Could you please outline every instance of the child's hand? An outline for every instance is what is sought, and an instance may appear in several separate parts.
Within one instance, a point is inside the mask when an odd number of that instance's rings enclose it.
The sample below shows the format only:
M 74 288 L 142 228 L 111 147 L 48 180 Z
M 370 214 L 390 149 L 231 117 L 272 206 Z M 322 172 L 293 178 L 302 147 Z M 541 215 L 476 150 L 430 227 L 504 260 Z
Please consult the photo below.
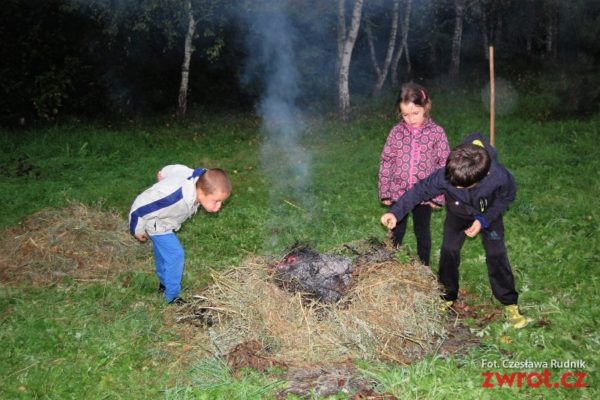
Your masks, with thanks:
M 385 199 L 381 201 L 383 205 L 387 206 L 391 206 L 392 205 L 392 201 L 389 199 Z
M 472 227 L 470 227 L 464 231 L 466 235 L 472 238 L 478 235 L 481 229 L 481 223 L 477 220 L 475 220 L 471 226 Z
M 161 175 L 161 171 L 158 171 L 157 174 L 157 182 L 161 181 L 163 178 L 162 173 Z
M 147 241 L 148 240 L 148 236 L 145 233 L 135 234 L 134 236 L 138 241 L 143 242 Z
M 385 213 L 381 218 L 381 223 L 389 229 L 394 229 L 397 223 L 397 220 L 394 214 L 390 213 Z
M 432 201 L 429 201 L 423 204 L 429 205 L 432 209 L 436 210 L 437 209 L 441 209 L 442 207 L 442 206 Z

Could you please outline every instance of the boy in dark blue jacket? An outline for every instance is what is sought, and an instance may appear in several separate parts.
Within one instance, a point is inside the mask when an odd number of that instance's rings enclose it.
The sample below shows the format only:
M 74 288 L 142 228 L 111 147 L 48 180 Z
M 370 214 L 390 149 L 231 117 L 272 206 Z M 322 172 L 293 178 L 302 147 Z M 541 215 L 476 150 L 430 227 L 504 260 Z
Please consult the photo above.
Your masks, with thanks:
M 504 228 L 502 214 L 515 199 L 516 189 L 514 178 L 496 159 L 496 153 L 484 137 L 477 133 L 472 133 L 450 153 L 446 165 L 415 185 L 411 190 L 405 193 L 381 219 L 382 224 L 390 229 L 417 205 L 441 193 L 445 195 L 447 213 L 444 225 L 444 237 L 441 251 L 438 277 L 445 290 L 444 298 L 450 308 L 458 296 L 460 253 L 466 237 L 474 237 L 481 233 L 482 240 L 485 251 L 489 278 L 493 294 L 505 307 L 505 317 L 517 330 L 524 327 L 531 321 L 521 315 L 517 306 L 518 296 L 515 288 L 514 279 L 504 242 Z

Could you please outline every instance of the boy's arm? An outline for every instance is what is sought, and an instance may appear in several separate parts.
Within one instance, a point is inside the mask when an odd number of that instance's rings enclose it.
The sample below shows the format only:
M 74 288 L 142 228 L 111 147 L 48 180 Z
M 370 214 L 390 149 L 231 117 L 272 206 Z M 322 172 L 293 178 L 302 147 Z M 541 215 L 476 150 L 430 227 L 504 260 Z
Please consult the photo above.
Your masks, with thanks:
M 140 215 L 139 211 L 135 201 L 130 211 L 129 216 L 129 233 L 137 239 L 141 241 L 143 237 L 147 235 L 145 231 L 146 221 L 144 215 Z
M 507 210 L 509 206 L 516 198 L 516 185 L 513 177 L 508 170 L 502 168 L 501 172 L 504 176 L 503 182 L 494 192 L 491 206 L 482 213 L 475 216 L 475 219 L 479 221 L 484 228 L 488 228 L 491 222 L 498 218 L 501 214 Z
M 157 176 L 157 180 L 159 181 L 168 177 L 175 176 L 188 177 L 193 173 L 193 169 L 190 168 L 184 165 L 178 164 L 168 165 L 164 167 L 158 172 Z
M 147 222 L 156 219 L 166 219 L 176 217 L 180 214 L 180 207 L 175 205 L 179 203 L 183 200 L 183 190 L 180 188 L 166 195 L 164 191 L 158 189 L 163 183 L 157 183 L 149 188 L 137 197 L 132 206 L 129 215 L 129 230 L 132 235 L 139 239 L 139 235 L 147 233 L 145 229 Z M 160 211 L 159 215 L 155 214 Z
M 422 202 L 435 197 L 441 193 L 443 193 L 443 185 L 445 177 L 445 170 L 442 168 L 436 171 L 426 178 L 418 182 L 399 199 L 396 202 L 390 209 L 390 213 L 394 214 L 397 220 L 401 220 L 413 209 Z

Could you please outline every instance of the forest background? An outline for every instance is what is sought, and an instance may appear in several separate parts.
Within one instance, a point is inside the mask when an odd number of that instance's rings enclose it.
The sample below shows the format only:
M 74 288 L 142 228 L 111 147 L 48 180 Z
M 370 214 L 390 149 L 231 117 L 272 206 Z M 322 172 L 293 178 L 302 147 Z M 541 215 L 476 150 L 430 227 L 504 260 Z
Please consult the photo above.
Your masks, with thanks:
M 114 1 L 106 0 L 8 0 L 0 12 L 0 124 L 11 127 L 74 119 L 125 118 L 162 114 L 185 115 L 188 108 L 219 111 L 253 110 L 269 92 L 278 91 L 280 99 L 303 110 L 336 110 L 344 120 L 350 116 L 350 96 L 376 96 L 395 89 L 401 81 L 436 79 L 448 88 L 464 83 L 482 88 L 488 80 L 488 47 L 493 44 L 499 76 L 509 79 L 516 90 L 530 89 L 545 93 L 557 112 L 578 114 L 597 111 L 600 86 L 597 72 L 600 2 L 593 0 L 560 1 L 556 0 L 424 0 L 317 1 L 171 0 Z

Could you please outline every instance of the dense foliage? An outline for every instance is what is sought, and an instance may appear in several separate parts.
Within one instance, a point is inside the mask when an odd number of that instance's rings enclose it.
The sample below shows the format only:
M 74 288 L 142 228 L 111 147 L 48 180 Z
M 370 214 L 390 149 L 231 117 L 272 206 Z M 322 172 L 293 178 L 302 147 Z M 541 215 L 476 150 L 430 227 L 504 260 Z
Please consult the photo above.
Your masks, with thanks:
M 180 1 L 36 0 L 8 0 L 0 10 L 0 123 L 6 125 L 29 125 L 35 121 L 58 121 L 73 117 L 77 118 L 122 115 L 167 113 L 175 111 L 182 66 L 185 17 Z M 430 0 L 413 2 L 408 39 L 411 65 L 400 61 L 400 80 L 428 78 L 447 74 L 455 28 L 456 9 L 464 7 L 460 77 L 464 80 L 487 74 L 486 45 L 495 45 L 498 73 L 515 79 L 521 74 L 551 69 L 563 71 L 562 81 L 553 94 L 567 99 L 572 110 L 594 111 L 599 97 L 598 67 L 600 3 L 592 0 L 564 2 L 553 0 Z M 260 50 L 248 46 L 247 36 L 256 24 L 271 29 L 269 22 L 257 17 L 283 7 L 290 23 L 289 32 L 295 32 L 293 59 L 301 74 L 297 83 L 301 93 L 297 100 L 303 106 L 314 104 L 334 106 L 337 17 L 336 2 L 309 0 L 294 1 L 194 0 L 192 4 L 197 27 L 190 70 L 189 99 L 191 106 L 213 109 L 244 109 L 252 105 L 262 89 L 252 56 Z M 351 91 L 360 94 L 370 94 L 375 77 L 365 33 L 361 26 L 351 66 Z M 376 52 L 384 54 L 389 34 L 391 0 L 365 1 L 362 26 L 368 24 L 374 34 Z M 258 73 L 269 73 L 269 65 L 261 65 Z

